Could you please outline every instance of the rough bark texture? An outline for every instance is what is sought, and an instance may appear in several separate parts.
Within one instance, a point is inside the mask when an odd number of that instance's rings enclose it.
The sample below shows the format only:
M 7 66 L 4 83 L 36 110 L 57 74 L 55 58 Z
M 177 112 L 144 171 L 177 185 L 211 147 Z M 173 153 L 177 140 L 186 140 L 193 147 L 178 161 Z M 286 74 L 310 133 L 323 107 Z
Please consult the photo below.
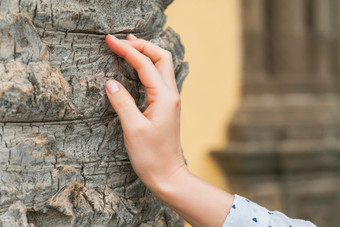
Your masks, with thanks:
M 123 142 L 122 130 L 117 116 L 111 107 L 105 95 L 104 84 L 110 78 L 118 79 L 130 92 L 141 110 L 145 104 L 145 91 L 136 73 L 126 62 L 109 51 L 104 41 L 105 34 L 114 34 L 122 39 L 128 32 L 153 42 L 172 52 L 179 89 L 183 80 L 187 73 L 187 64 L 182 62 L 184 51 L 178 36 L 170 28 L 163 30 L 166 17 L 163 12 L 173 0 L 107 0 L 103 1 L 87 0 L 0 0 L 0 226 L 161 226 L 182 226 L 182 221 L 179 216 L 163 205 L 148 191 L 132 170 Z

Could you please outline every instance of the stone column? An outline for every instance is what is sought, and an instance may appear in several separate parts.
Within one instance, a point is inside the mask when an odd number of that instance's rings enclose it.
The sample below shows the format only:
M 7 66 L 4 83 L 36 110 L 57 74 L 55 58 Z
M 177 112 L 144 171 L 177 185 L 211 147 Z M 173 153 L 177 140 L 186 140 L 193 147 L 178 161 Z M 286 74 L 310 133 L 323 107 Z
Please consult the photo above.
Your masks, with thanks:
M 304 76 L 308 73 L 308 46 L 309 42 L 307 32 L 308 27 L 306 26 L 307 20 L 307 0 L 288 0 L 284 1 L 280 0 L 273 0 L 271 1 L 267 1 L 268 6 L 267 13 L 268 29 L 270 33 L 270 47 L 268 51 L 272 53 L 268 57 L 272 60 L 268 66 L 271 70 L 268 72 L 276 77 L 280 77 L 280 80 L 287 81 L 293 80 L 297 75 Z
M 124 39 L 128 32 L 157 44 L 172 52 L 179 90 L 183 80 L 187 73 L 187 64 L 183 61 L 184 49 L 177 34 L 171 28 L 163 29 L 166 18 L 163 11 L 173 0 L 107 0 L 103 1 L 33 0 L 1 0 L 0 7 L 0 226 L 136 226 L 183 226 L 183 221 L 178 215 L 160 203 L 142 183 L 133 171 L 124 147 L 122 130 L 117 115 L 111 107 L 106 96 L 104 86 L 106 81 L 111 78 L 118 79 L 130 92 L 141 110 L 145 105 L 145 91 L 139 80 L 136 72 L 122 59 L 111 52 L 104 42 L 105 35 L 109 33 Z
M 311 65 L 311 77 L 319 76 L 323 80 L 327 82 L 332 82 L 332 78 L 329 77 L 335 74 L 334 65 L 337 59 L 333 59 L 334 52 L 333 49 L 333 41 L 336 35 L 334 23 L 336 22 L 336 20 L 333 9 L 334 5 L 334 1 L 330 0 L 323 1 L 314 1 L 312 6 L 313 11 L 311 14 L 313 26 L 311 31 L 314 33 L 313 38 L 311 57 L 312 60 Z
M 332 58 L 333 58 L 335 74 L 338 75 L 340 75 L 340 62 L 337 60 L 340 59 L 340 14 L 338 13 L 336 13 L 340 11 L 340 1 L 336 1 L 334 0 L 332 3 L 332 12 L 335 18 L 334 23 L 333 21 L 334 27 L 333 26 L 334 36 L 332 48 L 333 49 L 332 54 L 333 52 Z M 338 77 L 335 77 L 336 81 L 336 83 L 334 83 L 335 88 L 336 86 L 336 91 L 339 92 L 340 90 L 340 76 L 336 76 Z
M 225 150 L 212 153 L 226 173 L 232 192 L 242 194 L 273 210 L 279 210 L 294 218 L 308 219 L 320 226 L 336 226 L 340 221 L 338 213 L 340 205 L 340 134 L 339 57 L 339 1 L 335 0 L 320 1 L 316 0 L 271 0 L 261 1 L 243 0 L 243 16 L 251 19 L 243 19 L 244 37 L 244 45 L 243 100 L 229 127 L 229 145 Z M 257 24 L 263 25 L 257 37 L 266 37 L 261 49 L 252 35 Z M 259 68 L 264 75 L 258 76 Z M 249 50 L 257 50 L 255 54 Z M 254 14 L 261 11 L 262 15 Z M 260 56 L 260 59 L 252 56 Z
M 243 37 L 244 69 L 244 74 L 251 74 L 254 75 L 244 82 L 246 87 L 248 84 L 250 91 L 253 84 L 263 83 L 265 81 L 265 77 L 267 70 L 267 36 L 265 14 L 266 9 L 265 7 L 264 0 L 249 0 L 244 2 L 244 7 L 247 12 L 242 15 L 243 23 L 244 21 L 243 33 L 244 33 Z

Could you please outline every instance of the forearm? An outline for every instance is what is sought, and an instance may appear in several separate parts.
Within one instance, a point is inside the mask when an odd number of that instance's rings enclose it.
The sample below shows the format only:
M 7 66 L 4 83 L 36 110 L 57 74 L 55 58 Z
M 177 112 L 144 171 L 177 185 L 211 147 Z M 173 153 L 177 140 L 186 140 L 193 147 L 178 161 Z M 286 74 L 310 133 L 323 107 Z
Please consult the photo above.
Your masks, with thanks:
M 234 196 L 206 182 L 192 174 L 184 167 L 170 178 L 162 181 L 157 185 L 152 186 L 150 189 L 160 200 L 180 215 L 193 226 L 206 227 L 221 227 L 223 224 L 233 204 Z

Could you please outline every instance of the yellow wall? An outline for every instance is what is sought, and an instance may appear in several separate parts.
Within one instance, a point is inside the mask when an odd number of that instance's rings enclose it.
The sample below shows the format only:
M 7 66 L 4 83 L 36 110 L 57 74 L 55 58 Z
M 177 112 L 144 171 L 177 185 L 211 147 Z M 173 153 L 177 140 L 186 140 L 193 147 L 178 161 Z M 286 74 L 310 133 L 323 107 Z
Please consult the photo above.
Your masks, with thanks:
M 182 111 L 181 134 L 183 150 L 188 162 L 189 169 L 194 173 L 220 188 L 227 189 L 224 176 L 213 160 L 209 156 L 210 151 L 223 149 L 227 144 L 227 126 L 240 98 L 241 50 L 240 0 L 175 0 L 166 11 L 168 18 L 168 23 L 180 36 L 186 50 L 185 60 L 189 62 L 190 73 L 184 83 L 181 96 L 182 100 Z

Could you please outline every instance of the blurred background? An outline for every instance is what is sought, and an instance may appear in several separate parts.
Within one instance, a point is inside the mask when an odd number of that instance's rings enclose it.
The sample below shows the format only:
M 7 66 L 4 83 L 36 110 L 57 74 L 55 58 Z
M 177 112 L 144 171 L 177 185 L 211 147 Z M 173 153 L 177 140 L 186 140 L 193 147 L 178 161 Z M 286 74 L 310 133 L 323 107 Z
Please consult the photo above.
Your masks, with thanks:
M 182 146 L 188 162 L 189 169 L 196 174 L 215 185 L 227 189 L 225 177 L 210 154 L 211 150 L 224 148 L 227 143 L 227 126 L 239 102 L 240 97 L 241 75 L 241 34 L 240 7 L 239 0 L 175 0 L 166 11 L 167 17 L 167 25 L 171 27 L 181 36 L 181 40 L 185 48 L 185 61 L 189 62 L 189 74 L 184 82 L 181 97 L 182 104 L 181 129 Z
M 294 218 L 308 219 L 320 226 L 338 226 L 340 205 L 340 64 L 340 0 L 176 0 L 167 8 L 168 23 L 180 36 L 186 50 L 185 60 L 189 62 L 190 72 L 183 85 L 182 98 L 182 145 L 191 171 L 213 184 L 228 191 L 245 196 L 272 210 L 279 210 Z

